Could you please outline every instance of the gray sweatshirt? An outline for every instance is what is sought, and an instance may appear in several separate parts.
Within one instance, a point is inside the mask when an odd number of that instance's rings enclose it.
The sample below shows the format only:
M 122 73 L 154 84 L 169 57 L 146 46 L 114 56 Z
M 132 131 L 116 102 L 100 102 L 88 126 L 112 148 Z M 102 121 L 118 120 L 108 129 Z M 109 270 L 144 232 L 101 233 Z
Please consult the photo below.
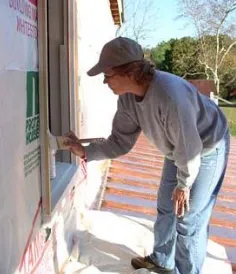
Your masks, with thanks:
M 220 141 L 228 129 L 226 118 L 216 104 L 207 97 L 200 93 L 193 85 L 181 78 L 172 74 L 160 71 L 156 71 L 148 90 L 141 102 L 136 101 L 135 95 L 128 93 L 119 97 L 118 102 L 118 108 L 113 120 L 113 127 L 112 132 L 108 139 L 101 143 L 92 143 L 85 148 L 87 161 L 95 160 L 110 159 L 118 157 L 129 152 L 134 145 L 141 131 L 142 130 L 149 140 L 168 158 L 174 161 L 177 168 L 177 179 L 179 188 L 191 187 L 195 180 L 199 171 L 202 156 L 211 152 Z

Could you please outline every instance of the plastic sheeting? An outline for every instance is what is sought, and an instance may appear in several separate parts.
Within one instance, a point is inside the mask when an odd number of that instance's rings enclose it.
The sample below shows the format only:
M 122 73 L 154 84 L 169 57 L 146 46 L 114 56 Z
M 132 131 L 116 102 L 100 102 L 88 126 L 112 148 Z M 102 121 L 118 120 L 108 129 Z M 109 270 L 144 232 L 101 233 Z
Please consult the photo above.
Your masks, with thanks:
M 76 240 L 75 243 L 77 251 L 73 260 L 67 266 L 64 273 L 67 274 L 76 274 L 80 273 L 87 274 L 105 273 L 114 274 L 132 274 L 130 273 L 144 274 L 151 273 L 145 269 L 135 270 L 131 267 L 130 262 L 131 258 L 137 256 L 143 256 L 147 255 L 152 251 L 153 241 L 153 231 L 152 233 L 153 222 L 148 220 L 110 213 L 111 212 L 93 211 L 89 211 L 83 219 L 81 223 L 78 227 L 78 231 L 75 236 Z M 209 241 L 208 248 L 208 256 L 205 262 L 202 274 L 207 274 L 211 273 L 218 274 L 232 274 L 232 270 L 230 265 L 227 260 L 227 256 L 224 248 L 216 243 Z

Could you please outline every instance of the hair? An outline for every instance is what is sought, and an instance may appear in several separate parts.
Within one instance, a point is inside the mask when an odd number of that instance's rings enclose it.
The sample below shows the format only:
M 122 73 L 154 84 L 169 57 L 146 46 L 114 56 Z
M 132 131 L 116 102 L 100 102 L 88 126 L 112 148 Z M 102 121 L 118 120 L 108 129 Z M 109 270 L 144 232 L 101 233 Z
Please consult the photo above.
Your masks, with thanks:
M 144 59 L 144 60 L 132 62 L 133 63 L 128 63 L 117 67 L 113 67 L 114 72 L 121 76 L 125 76 L 132 77 L 137 84 L 140 85 L 144 85 L 151 82 L 152 79 L 155 71 L 155 66 L 151 61 Z

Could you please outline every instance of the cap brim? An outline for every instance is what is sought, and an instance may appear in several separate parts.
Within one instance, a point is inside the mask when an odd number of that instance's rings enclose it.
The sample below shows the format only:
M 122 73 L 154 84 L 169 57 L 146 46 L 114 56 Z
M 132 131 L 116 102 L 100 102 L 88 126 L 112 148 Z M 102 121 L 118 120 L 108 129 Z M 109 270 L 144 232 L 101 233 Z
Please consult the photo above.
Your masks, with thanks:
M 89 76 L 95 76 L 105 71 L 104 70 L 104 69 L 98 62 L 95 66 L 90 69 L 87 73 Z

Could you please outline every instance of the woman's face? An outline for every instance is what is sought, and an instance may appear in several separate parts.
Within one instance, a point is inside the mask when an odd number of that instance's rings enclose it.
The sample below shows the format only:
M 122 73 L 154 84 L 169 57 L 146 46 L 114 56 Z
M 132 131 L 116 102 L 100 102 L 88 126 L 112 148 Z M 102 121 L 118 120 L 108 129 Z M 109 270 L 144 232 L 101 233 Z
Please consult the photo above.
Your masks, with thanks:
M 123 95 L 123 94 L 132 92 L 133 89 L 135 84 L 134 83 L 128 76 L 121 76 L 117 74 L 116 73 L 114 70 L 110 69 L 104 73 L 104 79 L 103 83 L 108 85 L 109 88 L 117 95 Z

